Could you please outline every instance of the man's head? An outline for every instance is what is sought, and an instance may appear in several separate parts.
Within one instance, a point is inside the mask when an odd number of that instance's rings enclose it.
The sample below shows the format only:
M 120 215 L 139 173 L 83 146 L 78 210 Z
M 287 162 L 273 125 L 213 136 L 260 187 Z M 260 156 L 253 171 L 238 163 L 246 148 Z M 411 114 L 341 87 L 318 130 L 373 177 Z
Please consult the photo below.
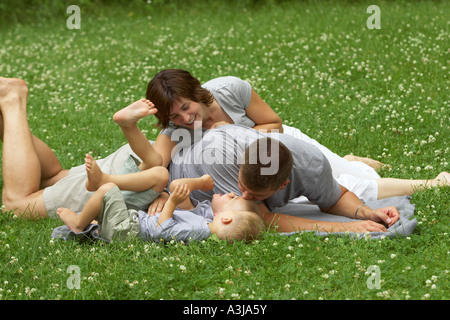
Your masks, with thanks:
M 293 167 L 293 158 L 291 153 L 287 147 L 278 140 L 265 137 L 258 140 L 249 145 L 244 154 L 244 160 L 240 167 L 238 180 L 239 188 L 242 193 L 242 198 L 249 200 L 262 200 L 269 197 L 279 190 L 283 190 L 289 183 L 289 176 Z

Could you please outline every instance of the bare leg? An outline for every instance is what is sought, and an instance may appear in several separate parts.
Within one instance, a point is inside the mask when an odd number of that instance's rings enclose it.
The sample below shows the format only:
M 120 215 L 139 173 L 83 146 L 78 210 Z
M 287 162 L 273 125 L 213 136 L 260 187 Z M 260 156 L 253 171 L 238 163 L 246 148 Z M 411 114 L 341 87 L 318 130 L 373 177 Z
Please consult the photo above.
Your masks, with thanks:
M 87 202 L 81 213 L 79 215 L 73 211 L 69 209 L 65 208 L 58 208 L 57 213 L 60 218 L 67 226 L 71 230 L 76 232 L 80 232 L 84 230 L 90 223 L 98 217 L 101 211 L 103 199 L 104 195 L 115 186 L 113 183 L 107 183 L 100 187 L 92 196 Z
M 131 148 L 143 161 L 139 169 L 143 170 L 162 165 L 162 156 L 155 150 L 153 148 L 146 137 L 138 127 L 137 122 L 144 117 L 158 112 L 151 101 L 144 99 L 142 99 L 135 102 L 123 109 L 115 113 L 113 117 L 114 121 L 120 126 Z
M 384 178 L 377 180 L 378 186 L 378 199 L 382 199 L 390 197 L 397 196 L 407 195 L 409 196 L 416 192 L 427 188 L 439 186 L 450 186 L 450 174 L 446 172 L 441 172 L 435 179 L 425 180 L 410 180 L 404 179 Z
M 1 129 L 3 142 L 2 159 L 4 185 L 2 199 L 7 210 L 16 210 L 15 214 L 24 216 L 41 217 L 47 216 L 45 205 L 40 187 L 41 183 L 47 185 L 61 178 L 64 174 L 53 152 L 40 140 L 31 134 L 27 118 L 26 102 L 28 94 L 28 89 L 25 82 L 19 79 L 0 78 L 0 93 Z
M 86 170 L 88 178 L 86 184 L 87 190 L 94 191 L 106 183 L 112 182 L 122 190 L 139 191 L 143 191 L 148 189 L 152 189 L 158 192 L 163 191 L 168 182 L 169 176 L 166 168 L 159 166 L 135 173 L 116 175 L 107 174 L 102 171 L 90 154 L 86 154 L 85 162 L 86 164 Z
M 352 155 L 347 155 L 343 157 L 343 158 L 349 161 L 359 161 L 364 163 L 376 170 L 380 169 L 382 167 L 386 165 L 381 162 L 370 158 L 356 156 Z
M 59 161 L 54 153 L 43 141 L 36 137 L 37 136 L 32 135 L 33 142 L 35 150 L 39 159 L 41 167 L 41 178 L 40 187 L 41 189 L 52 185 L 67 175 L 69 170 L 64 170 L 61 165 Z M 3 142 L 3 131 L 4 133 L 3 117 L 0 112 L 0 138 Z
M 173 180 L 170 185 L 169 188 L 172 193 L 174 189 L 175 189 L 177 185 L 182 184 L 187 184 L 191 191 L 192 190 L 198 190 L 207 191 L 212 190 L 214 186 L 214 182 L 211 176 L 207 174 L 206 174 L 201 177 L 197 178 L 185 178 Z
M 214 186 L 214 182 L 211 176 L 206 174 L 201 177 L 197 178 L 187 178 L 177 179 L 172 181 L 169 187 L 170 191 L 173 192 L 177 186 L 182 184 L 186 184 L 190 190 L 190 191 L 195 190 L 200 190 L 207 191 L 212 190 Z M 194 208 L 191 199 L 187 198 L 176 207 L 186 210 L 190 210 Z

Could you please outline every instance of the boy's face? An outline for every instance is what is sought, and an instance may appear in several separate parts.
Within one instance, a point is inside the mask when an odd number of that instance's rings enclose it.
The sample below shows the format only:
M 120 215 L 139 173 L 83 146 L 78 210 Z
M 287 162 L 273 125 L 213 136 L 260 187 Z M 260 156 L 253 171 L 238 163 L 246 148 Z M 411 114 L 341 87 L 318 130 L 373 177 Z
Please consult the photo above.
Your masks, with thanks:
M 211 208 L 212 208 L 215 214 L 225 211 L 235 210 L 238 211 L 248 210 L 248 206 L 247 201 L 241 197 L 237 196 L 232 192 L 226 194 L 214 194 L 212 198 L 211 204 Z

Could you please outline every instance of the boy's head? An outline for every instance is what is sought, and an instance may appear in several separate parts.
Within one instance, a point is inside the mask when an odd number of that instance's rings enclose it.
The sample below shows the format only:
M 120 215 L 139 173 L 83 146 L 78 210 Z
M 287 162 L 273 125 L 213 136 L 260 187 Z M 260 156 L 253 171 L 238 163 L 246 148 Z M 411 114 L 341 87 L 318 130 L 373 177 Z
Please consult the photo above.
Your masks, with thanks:
M 198 79 L 194 77 L 187 71 L 180 69 L 169 69 L 161 71 L 149 82 L 146 93 L 146 98 L 154 103 L 158 111 L 155 115 L 159 119 L 157 126 L 161 128 L 166 128 L 169 126 L 170 120 L 169 116 L 175 103 L 181 101 L 181 99 L 186 99 L 194 102 L 201 103 L 208 106 L 212 103 L 214 99 L 211 93 L 206 89 L 202 87 Z
M 290 181 L 288 179 L 293 167 L 293 159 L 292 154 L 288 148 L 281 142 L 267 137 L 268 138 L 261 138 L 249 145 L 244 154 L 244 160 L 240 167 L 238 180 L 239 188 L 242 193 L 242 198 L 249 200 L 262 200 L 269 197 L 279 190 L 283 190 Z M 277 171 L 267 170 L 273 167 L 275 162 Z
M 213 222 L 209 224 L 212 232 L 217 235 L 219 239 L 228 241 L 228 243 L 232 243 L 236 241 L 243 241 L 247 242 L 258 239 L 261 233 L 264 229 L 264 224 L 259 215 L 251 211 L 242 211 L 228 210 L 215 214 Z
M 221 239 L 226 240 L 231 243 L 235 241 L 249 241 L 257 239 L 262 231 L 264 230 L 264 224 L 258 213 L 258 208 L 255 201 L 247 200 L 237 196 L 232 192 L 227 194 L 214 194 L 211 203 L 211 207 L 214 212 L 214 220 L 210 225 L 211 231 Z

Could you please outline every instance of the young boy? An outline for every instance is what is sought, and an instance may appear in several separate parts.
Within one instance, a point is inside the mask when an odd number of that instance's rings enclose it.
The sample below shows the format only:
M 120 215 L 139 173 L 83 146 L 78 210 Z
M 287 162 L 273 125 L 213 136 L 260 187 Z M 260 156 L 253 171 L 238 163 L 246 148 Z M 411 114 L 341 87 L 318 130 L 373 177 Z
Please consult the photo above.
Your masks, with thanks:
M 144 191 L 155 182 L 148 179 L 149 169 L 141 172 L 119 175 L 107 175 L 102 173 L 95 161 L 90 155 L 86 155 L 86 169 L 90 188 L 95 185 L 101 185 L 89 200 L 80 214 L 66 208 L 59 208 L 56 213 L 69 229 L 77 233 L 82 232 L 94 219 L 100 223 L 100 231 L 99 236 L 107 240 L 125 240 L 138 236 L 144 240 L 157 242 L 161 240 L 168 241 L 174 240 L 181 241 L 203 240 L 215 233 L 219 239 L 226 240 L 231 243 L 235 241 L 250 241 L 258 238 L 264 227 L 262 220 L 253 210 L 257 210 L 255 203 L 236 196 L 232 193 L 225 195 L 214 195 L 212 202 L 206 201 L 200 202 L 189 198 L 190 190 L 194 189 L 211 190 L 214 184 L 209 174 L 199 178 L 190 178 L 174 180 L 170 185 L 171 194 L 161 213 L 152 216 L 145 212 L 127 208 L 120 189 L 126 188 L 136 191 Z
M 159 155 L 152 147 L 146 137 L 137 127 L 137 122 L 142 118 L 155 112 L 154 106 L 150 101 L 142 99 L 121 110 L 114 115 L 114 121 L 120 126 L 132 149 L 142 160 L 138 167 L 134 160 L 129 163 L 129 168 L 119 175 L 110 175 L 102 172 L 93 158 L 87 154 L 85 160 L 87 176 L 86 188 L 90 191 L 96 191 L 84 207 L 80 215 L 66 208 L 59 208 L 56 213 L 70 229 L 76 232 L 81 232 L 95 219 L 99 220 L 101 227 L 101 236 L 106 239 L 124 239 L 138 235 L 149 241 L 158 241 L 162 239 L 169 241 L 173 239 L 186 241 L 190 239 L 204 239 L 215 233 L 220 239 L 237 240 L 249 240 L 257 237 L 264 227 L 262 221 L 256 213 L 257 207 L 254 202 L 245 200 L 231 193 L 226 195 L 214 195 L 212 201 L 199 202 L 189 198 L 190 190 L 212 190 L 214 183 L 209 175 L 198 178 L 177 179 L 170 184 L 171 194 L 160 214 L 153 216 L 141 210 L 148 206 L 149 192 L 152 199 L 167 185 L 168 177 L 167 169 L 156 165 L 160 162 Z

